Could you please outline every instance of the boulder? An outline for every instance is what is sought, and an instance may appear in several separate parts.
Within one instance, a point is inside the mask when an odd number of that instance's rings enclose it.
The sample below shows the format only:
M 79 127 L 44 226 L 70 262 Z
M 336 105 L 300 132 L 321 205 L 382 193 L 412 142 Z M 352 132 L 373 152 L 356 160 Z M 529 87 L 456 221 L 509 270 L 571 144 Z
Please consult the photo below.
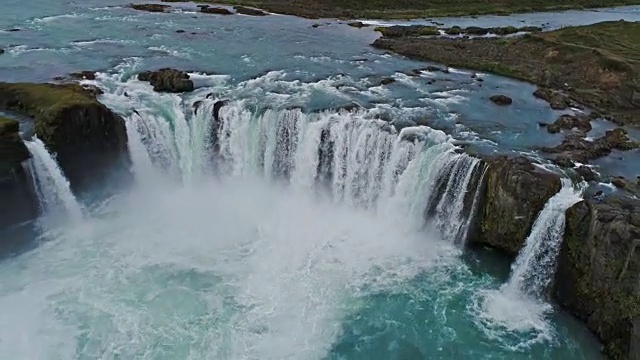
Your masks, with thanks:
M 619 177 L 615 178 L 610 182 L 616 187 L 619 188 L 626 188 L 626 184 L 627 185 L 624 179 L 625 178 Z
M 116 168 L 127 174 L 130 167 L 127 145 L 127 138 L 124 120 L 95 99 L 95 95 L 77 84 L 56 85 L 52 84 L 0 83 L 0 110 L 10 110 L 32 117 L 35 122 L 35 133 L 56 156 L 57 161 L 71 184 L 73 190 L 87 189 L 97 181 L 107 180 Z
M 473 243 L 491 246 L 511 255 L 516 255 L 523 245 L 532 227 L 535 220 L 549 198 L 559 191 L 561 187 L 560 176 L 535 165 L 529 159 L 522 157 L 511 158 L 505 157 L 498 157 L 485 160 L 487 167 L 481 205 L 478 210 L 476 230 L 469 240 Z
M 622 128 L 617 128 L 606 132 L 604 136 L 593 141 L 584 140 L 581 136 L 567 136 L 560 145 L 551 148 L 545 147 L 541 149 L 544 153 L 557 154 L 567 157 L 576 162 L 587 163 L 588 161 L 609 155 L 613 149 L 625 151 L 634 149 L 640 146 L 638 142 L 628 139 L 627 131 Z
M 371 26 L 360 21 L 354 21 L 356 22 L 351 22 L 347 23 L 347 25 L 353 27 L 357 28 L 361 28 Z
M 576 172 L 583 177 L 584 180 L 588 182 L 595 181 L 599 180 L 598 179 L 598 175 L 589 167 L 583 165 L 576 168 Z
M 505 95 L 494 95 L 490 97 L 490 99 L 491 101 L 498 105 L 504 106 L 512 104 L 512 102 L 513 102 L 511 98 Z
M 129 7 L 136 10 L 151 12 L 165 12 L 165 10 L 170 8 L 171 7 L 167 5 L 157 4 L 130 4 Z
M 561 130 L 570 130 L 575 128 L 584 133 L 591 131 L 592 127 L 588 116 L 583 114 L 579 114 L 573 115 L 566 114 L 562 115 L 546 128 L 549 133 L 557 133 Z
M 251 8 L 243 6 L 234 6 L 233 8 L 235 9 L 238 14 L 248 15 L 253 16 L 264 16 L 268 15 L 267 13 L 261 10 L 253 8 Z
M 0 48 L 0 55 L 4 54 L 5 50 Z
M 155 92 L 170 92 L 175 93 L 186 92 L 190 92 L 194 90 L 194 84 L 187 73 L 183 71 L 167 68 L 166 68 L 155 71 L 146 71 L 138 74 L 138 79 L 142 81 L 148 81 L 153 87 Z
M 234 13 L 229 10 L 225 8 L 219 7 L 204 7 L 199 10 L 203 13 L 214 14 L 227 15 L 231 15 Z
M 388 85 L 395 82 L 397 81 L 394 78 L 390 77 L 385 77 L 380 80 L 380 85 Z
M 614 360 L 637 360 L 640 355 L 640 335 L 638 328 L 640 317 L 640 200 L 620 195 L 609 195 L 600 200 L 590 199 L 579 202 L 567 210 L 564 240 L 560 250 L 554 288 L 554 293 L 559 304 L 585 322 L 588 328 L 602 340 L 605 352 Z

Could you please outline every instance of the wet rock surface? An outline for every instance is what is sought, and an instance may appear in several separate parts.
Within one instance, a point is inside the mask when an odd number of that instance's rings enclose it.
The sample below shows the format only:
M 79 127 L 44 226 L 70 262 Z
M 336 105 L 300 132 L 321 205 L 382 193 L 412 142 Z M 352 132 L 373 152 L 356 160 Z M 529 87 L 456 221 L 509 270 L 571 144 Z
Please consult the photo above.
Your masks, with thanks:
M 497 157 L 484 160 L 487 167 L 483 194 L 477 216 L 476 232 L 470 240 L 474 243 L 486 245 L 503 251 L 514 256 L 520 250 L 524 243 L 538 214 L 542 209 L 549 198 L 559 191 L 561 186 L 560 177 L 556 174 L 534 165 L 531 160 L 523 157 L 512 158 L 504 157 Z
M 167 68 L 154 71 L 146 71 L 138 74 L 138 79 L 142 81 L 148 81 L 153 87 L 155 91 L 162 92 L 169 92 L 176 93 L 194 91 L 194 84 L 187 73 L 183 71 Z
M 600 200 L 591 198 L 582 201 L 567 210 L 565 234 L 558 261 L 558 267 L 554 289 L 556 298 L 560 304 L 586 323 L 588 327 L 603 341 L 606 353 L 614 360 L 635 360 L 640 356 L 638 324 L 640 319 L 640 200 L 620 195 L 609 195 Z
M 0 110 L 10 110 L 33 118 L 35 125 L 35 132 L 39 139 L 43 141 L 49 150 L 55 153 L 59 164 L 75 190 L 85 189 L 110 177 L 113 171 L 129 168 L 126 130 L 123 119 L 97 101 L 93 93 L 76 84 L 57 85 L 51 84 L 0 83 Z

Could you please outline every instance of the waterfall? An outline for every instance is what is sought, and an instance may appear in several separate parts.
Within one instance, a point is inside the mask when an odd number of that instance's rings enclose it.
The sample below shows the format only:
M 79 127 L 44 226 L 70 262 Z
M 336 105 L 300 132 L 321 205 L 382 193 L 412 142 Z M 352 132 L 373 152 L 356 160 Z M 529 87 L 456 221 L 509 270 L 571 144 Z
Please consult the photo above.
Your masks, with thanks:
M 160 174 L 188 183 L 213 173 L 228 179 L 251 177 L 260 177 L 268 181 L 288 184 L 297 191 L 321 192 L 336 202 L 367 209 L 381 216 L 407 221 L 413 226 L 424 227 L 425 221 L 442 233 L 444 238 L 458 244 L 464 241 L 478 194 L 476 187 L 482 174 L 479 160 L 461 152 L 444 132 L 423 126 L 405 128 L 399 131 L 387 121 L 380 120 L 372 109 L 308 111 L 298 108 L 267 108 L 251 99 L 225 99 L 214 96 L 220 89 L 211 88 L 184 95 L 155 93 L 151 87 L 135 80 L 122 81 L 116 77 L 107 77 L 96 83 L 106 92 L 100 99 L 123 116 L 126 120 L 134 171 L 139 181 L 153 180 Z M 236 86 L 239 92 L 246 84 Z
M 582 189 L 574 189 L 570 179 L 562 179 L 562 187 L 560 191 L 548 200 L 543 209 L 538 216 L 524 245 L 513 264 L 509 280 L 503 287 L 503 291 L 527 293 L 538 297 L 542 297 L 553 277 L 555 269 L 556 260 L 563 236 L 565 224 L 565 211 L 570 207 L 582 199 Z
M 430 220 L 442 234 L 444 238 L 451 239 L 458 244 L 463 244 L 466 240 L 470 224 L 475 211 L 480 192 L 482 179 L 486 169 L 481 168 L 481 163 L 479 159 L 462 154 L 455 154 L 445 159 L 444 163 L 440 165 L 439 183 L 437 185 L 438 191 L 433 194 L 425 217 Z
M 24 141 L 32 156 L 29 166 L 38 198 L 42 209 L 47 212 L 52 212 L 59 208 L 64 208 L 69 215 L 74 220 L 82 219 L 83 215 L 81 207 L 70 189 L 70 185 L 56 161 L 48 151 L 42 141 L 34 136 L 33 141 Z
M 566 210 L 581 199 L 582 188 L 575 189 L 569 179 L 563 179 L 561 190 L 547 201 L 543 209 L 539 214 L 525 243 L 512 266 L 509 280 L 498 289 L 479 292 L 473 306 L 477 316 L 476 324 L 488 334 L 495 336 L 516 332 L 526 337 L 517 342 L 513 349 L 526 348 L 532 344 L 553 339 L 554 329 L 546 318 L 553 308 L 545 300 L 545 292 L 554 275 L 556 260 L 564 231 Z

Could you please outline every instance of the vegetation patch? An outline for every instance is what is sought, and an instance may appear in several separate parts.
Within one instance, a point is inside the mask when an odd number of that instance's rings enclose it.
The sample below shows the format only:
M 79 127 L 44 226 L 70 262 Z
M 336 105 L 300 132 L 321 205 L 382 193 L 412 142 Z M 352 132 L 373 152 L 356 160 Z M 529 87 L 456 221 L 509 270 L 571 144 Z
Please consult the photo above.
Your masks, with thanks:
M 452 66 L 490 72 L 531 82 L 545 88 L 563 91 L 572 100 L 608 115 L 619 124 L 640 124 L 640 23 L 616 21 L 578 27 L 570 27 L 550 32 L 531 33 L 524 36 L 492 39 L 488 38 L 475 39 L 427 38 L 405 35 L 393 37 L 385 36 L 374 43 L 376 47 L 396 52 L 415 59 L 434 61 Z
M 309 18 L 335 18 L 356 19 L 371 18 L 400 19 L 451 16 L 462 16 L 492 14 L 499 14 L 503 15 L 536 11 L 547 11 L 590 8 L 640 4 L 639 0 L 531 0 L 523 1 L 501 0 L 397 0 L 393 1 L 385 0 L 214 0 L 195 0 L 196 2 L 251 6 L 261 8 L 271 12 L 299 16 Z

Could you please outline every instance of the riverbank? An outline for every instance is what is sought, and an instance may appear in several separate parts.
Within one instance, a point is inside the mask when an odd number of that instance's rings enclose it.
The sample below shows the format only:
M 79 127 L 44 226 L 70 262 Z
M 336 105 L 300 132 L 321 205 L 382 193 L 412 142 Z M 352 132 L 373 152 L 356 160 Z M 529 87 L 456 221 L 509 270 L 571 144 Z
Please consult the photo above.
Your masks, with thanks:
M 488 1 L 476 0 L 467 1 L 463 0 L 438 0 L 426 2 L 417 0 L 408 0 L 391 2 L 382 0 L 373 1 L 361 0 L 258 0 L 223 0 L 219 1 L 203 0 L 198 0 L 194 2 L 252 6 L 276 13 L 299 16 L 307 18 L 345 18 L 352 19 L 365 18 L 388 19 L 405 19 L 426 17 L 467 16 L 493 14 L 505 15 L 515 13 L 522 13 L 538 11 L 554 11 L 632 5 L 640 4 L 638 0 L 562 0 L 558 1 L 548 0 L 541 0 L 522 2 L 515 2 L 507 0 Z
M 618 124 L 640 125 L 640 85 L 639 81 L 640 67 L 640 23 L 617 21 L 578 27 L 570 27 L 555 31 L 508 38 L 475 38 L 421 37 L 417 36 L 383 37 L 373 42 L 375 47 L 392 51 L 414 59 L 433 61 L 452 66 L 484 71 L 531 82 L 539 86 L 564 92 L 568 97 L 605 115 Z

